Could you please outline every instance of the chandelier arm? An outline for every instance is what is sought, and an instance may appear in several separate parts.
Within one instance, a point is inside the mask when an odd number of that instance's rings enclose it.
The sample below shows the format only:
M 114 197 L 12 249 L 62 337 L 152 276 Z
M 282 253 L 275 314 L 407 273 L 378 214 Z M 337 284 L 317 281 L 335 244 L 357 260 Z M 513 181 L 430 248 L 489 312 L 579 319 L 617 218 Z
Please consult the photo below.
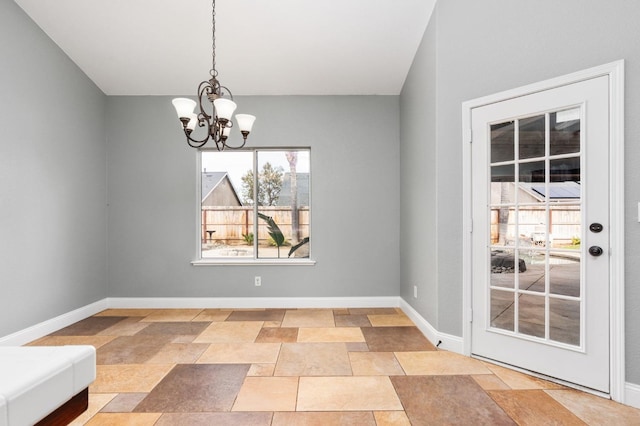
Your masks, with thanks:
M 206 139 L 203 141 L 196 141 L 189 137 L 189 135 L 185 135 L 187 136 L 187 142 L 190 147 L 195 148 L 201 148 L 207 143 L 208 139 Z
M 245 138 L 243 138 L 243 142 L 241 145 L 237 146 L 233 146 L 227 143 L 227 141 L 222 142 L 225 148 L 234 149 L 240 149 L 244 147 L 246 143 L 247 139 Z
M 210 137 L 208 134 L 202 139 L 196 139 L 191 137 L 189 133 L 186 129 L 184 129 L 184 133 L 187 139 L 187 143 L 192 147 L 200 147 L 206 144 Z
M 222 89 L 224 89 L 228 94 L 230 99 L 233 100 L 234 100 L 233 95 L 229 88 L 225 86 L 219 85 L 220 94 L 221 96 L 225 94 Z
M 183 131 L 187 139 L 188 145 L 195 148 L 199 148 L 206 144 L 210 137 L 211 129 L 211 125 L 209 120 L 210 116 L 208 116 L 204 111 L 197 115 L 198 127 L 203 127 L 207 126 L 207 131 L 203 139 L 198 139 L 191 137 L 192 131 L 187 128 L 187 121 L 183 121 Z

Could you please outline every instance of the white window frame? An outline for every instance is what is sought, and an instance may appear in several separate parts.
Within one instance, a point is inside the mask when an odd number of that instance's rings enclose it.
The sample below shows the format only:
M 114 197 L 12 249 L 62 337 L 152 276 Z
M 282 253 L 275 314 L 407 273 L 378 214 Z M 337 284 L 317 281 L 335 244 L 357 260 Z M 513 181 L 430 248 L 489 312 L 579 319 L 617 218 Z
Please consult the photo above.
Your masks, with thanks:
M 305 266 L 311 266 L 316 264 L 316 261 L 312 259 L 312 250 L 310 244 L 310 249 L 309 258 L 270 258 L 266 259 L 262 258 L 258 258 L 256 253 L 253 258 L 202 258 L 202 244 L 201 240 L 202 216 L 201 212 L 202 206 L 201 192 L 202 176 L 202 153 L 211 150 L 199 149 L 196 155 L 196 214 L 195 221 L 196 225 L 195 240 L 195 259 L 190 262 L 194 266 L 226 266 L 233 265 L 237 266 L 260 265 L 271 265 L 280 266 L 284 265 Z M 253 153 L 254 173 L 256 173 L 256 157 L 258 152 L 263 151 L 269 151 L 306 150 L 311 152 L 310 147 L 258 147 L 242 150 L 248 151 Z M 310 224 L 314 222 L 311 220 L 312 211 L 312 194 L 310 189 L 309 200 L 309 210 Z M 254 217 L 257 217 L 257 212 L 258 206 L 254 205 Z M 310 182 L 312 172 L 310 164 Z M 308 233 L 311 235 L 311 225 Z

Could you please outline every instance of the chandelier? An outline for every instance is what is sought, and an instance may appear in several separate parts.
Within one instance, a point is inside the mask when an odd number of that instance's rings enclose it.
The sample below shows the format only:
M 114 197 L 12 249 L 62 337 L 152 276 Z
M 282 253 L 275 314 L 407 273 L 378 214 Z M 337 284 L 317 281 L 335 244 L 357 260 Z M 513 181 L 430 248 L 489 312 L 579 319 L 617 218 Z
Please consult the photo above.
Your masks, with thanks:
M 236 114 L 235 119 L 243 139 L 242 146 L 230 146 L 227 141 L 234 123 L 231 119 L 237 106 L 233 100 L 233 95 L 227 87 L 221 85 L 217 78 L 215 50 L 215 0 L 212 0 L 212 67 L 209 80 L 201 82 L 198 87 L 198 102 L 187 98 L 176 98 L 172 100 L 189 146 L 196 148 L 201 148 L 210 140 L 214 141 L 217 149 L 222 152 L 225 148 L 236 149 L 243 148 L 255 120 L 255 116 L 244 114 Z M 197 127 L 206 127 L 207 132 L 201 140 L 191 135 Z M 206 103 L 205 98 L 212 105 L 205 108 Z M 199 112 L 194 112 L 197 105 Z

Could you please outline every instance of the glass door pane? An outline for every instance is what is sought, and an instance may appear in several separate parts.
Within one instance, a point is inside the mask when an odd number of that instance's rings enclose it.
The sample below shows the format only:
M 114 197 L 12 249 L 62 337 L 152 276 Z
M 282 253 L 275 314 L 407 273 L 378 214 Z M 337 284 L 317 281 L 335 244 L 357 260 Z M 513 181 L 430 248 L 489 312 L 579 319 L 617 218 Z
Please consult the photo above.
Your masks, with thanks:
M 580 125 L 580 108 L 570 108 L 490 125 L 490 192 L 489 217 L 491 255 L 490 260 L 489 298 L 492 329 L 519 337 L 580 346 L 582 291 L 580 252 L 582 229 Z

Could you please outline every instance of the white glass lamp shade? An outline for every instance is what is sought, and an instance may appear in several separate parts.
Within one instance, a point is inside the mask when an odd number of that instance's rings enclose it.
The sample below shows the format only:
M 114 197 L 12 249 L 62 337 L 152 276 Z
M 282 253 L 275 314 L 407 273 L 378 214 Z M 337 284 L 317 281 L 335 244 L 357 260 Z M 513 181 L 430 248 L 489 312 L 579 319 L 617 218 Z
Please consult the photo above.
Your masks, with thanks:
M 231 127 L 226 126 L 223 130 L 222 135 L 222 136 L 227 137 L 228 137 L 231 131 Z
M 251 132 L 253 124 L 256 118 L 255 116 L 247 114 L 236 114 L 236 116 L 235 117 L 240 131 L 243 132 L 241 131 Z
M 176 98 L 171 101 L 176 110 L 176 112 L 179 118 L 189 118 L 191 117 L 196 106 L 196 102 L 190 99 L 184 98 Z
M 229 99 L 219 98 L 214 100 L 214 105 L 216 112 L 216 114 L 219 119 L 230 120 L 237 106 L 234 102 Z
M 191 131 L 193 131 L 198 123 L 198 119 L 196 114 L 195 113 L 191 113 L 190 116 L 190 120 L 187 125 L 187 129 Z

